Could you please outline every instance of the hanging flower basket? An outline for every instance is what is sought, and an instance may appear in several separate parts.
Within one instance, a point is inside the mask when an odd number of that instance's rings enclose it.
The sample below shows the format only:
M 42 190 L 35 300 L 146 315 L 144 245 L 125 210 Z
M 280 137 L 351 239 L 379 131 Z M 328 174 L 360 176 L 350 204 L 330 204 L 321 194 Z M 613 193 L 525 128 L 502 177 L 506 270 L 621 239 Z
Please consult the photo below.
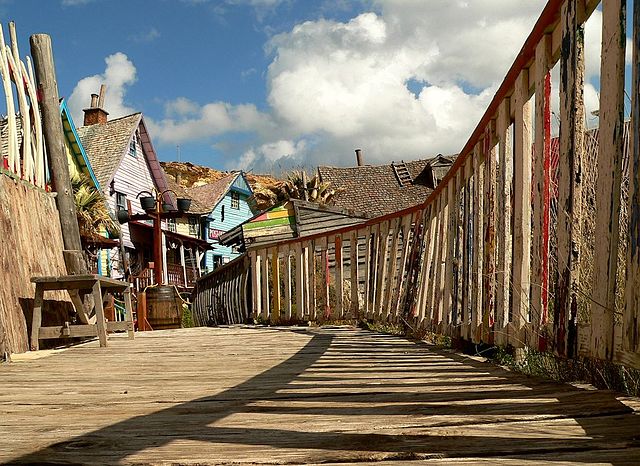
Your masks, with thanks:
M 140 204 L 143 210 L 148 211 L 146 210 L 151 210 L 155 208 L 156 201 L 154 197 L 148 196 L 144 196 L 140 198 Z
M 177 201 L 177 206 L 178 210 L 182 212 L 186 212 L 189 211 L 192 199 L 182 198 L 178 198 Z

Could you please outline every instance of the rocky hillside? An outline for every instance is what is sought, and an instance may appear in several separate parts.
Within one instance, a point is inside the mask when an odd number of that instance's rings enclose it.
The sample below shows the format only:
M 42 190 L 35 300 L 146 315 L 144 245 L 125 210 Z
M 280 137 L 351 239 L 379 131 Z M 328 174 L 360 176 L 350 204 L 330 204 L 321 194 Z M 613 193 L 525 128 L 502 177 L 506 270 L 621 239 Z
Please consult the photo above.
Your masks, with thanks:
M 189 162 L 160 162 L 166 174 L 173 177 L 179 176 L 179 184 L 187 188 L 195 186 L 199 186 L 214 182 L 230 173 L 229 172 L 216 170 L 212 168 L 196 165 Z M 276 184 L 280 181 L 271 175 L 259 175 L 251 173 L 246 173 L 247 179 L 253 190 L 257 184 L 266 185 Z

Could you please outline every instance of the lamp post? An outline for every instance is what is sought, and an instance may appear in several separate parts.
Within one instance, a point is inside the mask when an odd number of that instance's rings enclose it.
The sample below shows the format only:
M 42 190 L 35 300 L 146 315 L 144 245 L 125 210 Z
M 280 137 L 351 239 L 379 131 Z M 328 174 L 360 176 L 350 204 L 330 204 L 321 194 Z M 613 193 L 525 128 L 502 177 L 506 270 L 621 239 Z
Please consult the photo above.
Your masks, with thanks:
M 141 207 L 147 213 L 143 214 L 133 214 L 125 209 L 118 212 L 118 220 L 120 224 L 138 220 L 153 220 L 153 248 L 154 270 L 154 280 L 157 285 L 163 284 L 163 264 L 162 241 L 162 231 L 161 227 L 163 219 L 178 218 L 182 217 L 190 208 L 191 200 L 184 198 L 178 198 L 176 193 L 172 190 L 166 190 L 159 192 L 154 189 L 153 193 L 148 191 L 141 191 L 135 198 L 139 198 Z M 166 193 L 173 193 L 177 199 L 177 210 L 171 209 L 171 204 L 162 202 Z

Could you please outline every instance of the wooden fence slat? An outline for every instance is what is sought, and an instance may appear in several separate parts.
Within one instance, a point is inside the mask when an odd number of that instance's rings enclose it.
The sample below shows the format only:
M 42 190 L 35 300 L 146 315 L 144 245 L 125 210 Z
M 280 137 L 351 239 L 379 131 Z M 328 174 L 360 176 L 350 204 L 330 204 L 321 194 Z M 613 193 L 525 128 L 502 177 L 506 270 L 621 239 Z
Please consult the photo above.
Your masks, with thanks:
M 523 339 L 524 335 L 523 331 L 525 324 L 529 319 L 531 228 L 531 165 L 532 143 L 531 138 L 532 124 L 531 106 L 529 98 L 529 72 L 524 68 L 516 80 L 515 99 L 513 111 L 515 115 L 514 132 L 514 189 L 513 281 L 513 310 L 512 325 L 516 335 L 510 342 L 515 347 L 522 347 L 524 343 Z
M 351 314 L 353 318 L 358 319 L 360 314 L 359 303 L 359 276 L 358 272 L 359 256 L 358 234 L 356 230 L 353 230 L 350 234 L 350 274 L 351 296 Z
M 633 32 L 632 36 L 633 46 L 631 94 L 632 104 L 631 112 L 634 117 L 631 121 L 630 149 L 630 175 L 628 208 L 629 216 L 629 244 L 627 254 L 627 274 L 625 290 L 625 310 L 623 324 L 623 349 L 632 352 L 640 352 L 640 118 L 637 117 L 640 113 L 640 0 L 634 0 L 633 7 Z
M 577 292 L 579 276 L 580 255 L 581 207 L 584 118 L 583 84 L 584 80 L 584 28 L 577 21 L 577 2 L 568 1 L 563 3 L 561 11 L 562 42 L 560 64 L 560 153 L 558 169 L 558 200 L 557 243 L 558 279 L 554 311 L 555 351 L 562 356 L 573 357 L 577 340 L 575 321 L 577 317 L 578 299 Z
M 462 282 L 463 292 L 463 296 L 461 318 L 461 336 L 466 339 L 470 339 L 469 328 L 470 328 L 472 275 L 471 273 L 473 244 L 473 214 L 471 208 L 473 198 L 472 191 L 473 157 L 471 156 L 466 159 L 464 170 L 465 189 L 464 194 L 464 209 L 463 232 L 464 236 L 463 253 L 463 277 Z
M 464 196 L 466 189 L 465 171 L 464 166 L 457 172 L 456 179 L 457 192 L 456 195 L 456 204 L 458 213 L 456 217 L 457 224 L 454 269 L 454 274 L 456 278 L 455 285 L 455 289 L 454 318 L 453 322 L 455 330 L 455 337 L 459 339 L 462 335 L 461 331 L 462 317 L 463 293 L 463 277 L 464 273 L 463 258 L 465 254 L 464 244 L 465 214 Z
M 269 290 L 268 261 L 268 255 L 266 249 L 261 249 L 259 252 L 261 267 L 261 276 L 262 274 L 261 285 L 262 309 L 261 316 L 265 321 L 269 318 L 270 314 L 270 295 Z
M 383 317 L 387 319 L 392 314 L 391 309 L 393 305 L 391 302 L 391 298 L 396 279 L 397 263 L 397 252 L 400 233 L 399 234 L 401 219 L 400 217 L 396 217 L 393 221 L 392 228 L 392 244 L 389 253 L 388 277 L 384 292 Z
M 252 310 L 253 318 L 256 319 L 261 315 L 262 302 L 261 295 L 261 290 L 262 286 L 261 281 L 261 259 L 256 251 L 250 251 L 249 253 L 251 264 L 251 270 L 254 272 L 251 274 L 252 296 Z
M 271 264 L 272 268 L 271 272 L 272 276 L 273 306 L 270 318 L 270 323 L 277 323 L 280 319 L 281 300 L 280 287 L 280 262 L 278 248 L 276 247 L 271 249 Z
M 284 293 L 285 307 L 285 318 L 288 322 L 292 316 L 292 298 L 291 294 L 292 290 L 291 262 L 290 255 L 290 250 L 288 245 L 283 247 L 283 257 L 284 261 L 283 268 Z
M 513 162 L 510 108 L 510 98 L 505 98 L 499 108 L 497 124 L 499 144 L 499 166 L 497 196 L 497 208 L 499 213 L 496 232 L 498 256 L 497 255 L 496 320 L 494 327 L 495 343 L 500 344 L 507 343 L 506 327 L 509 319 L 511 280 L 512 249 L 511 224 L 511 185 L 513 173 Z
M 336 235 L 334 240 L 335 248 L 335 279 L 336 301 L 336 313 L 340 318 L 344 318 L 344 291 L 343 268 L 343 256 L 342 235 Z
M 550 171 L 550 145 L 551 141 L 550 126 L 550 86 L 551 46 L 552 38 L 551 34 L 546 34 L 538 44 L 536 50 L 535 83 L 535 152 L 533 174 L 534 181 L 532 239 L 531 250 L 531 320 L 534 325 L 539 326 L 546 324 L 547 318 L 549 237 L 548 232 L 549 221 Z
M 594 281 L 593 300 L 591 308 L 591 355 L 596 358 L 612 360 L 614 353 L 614 320 L 618 255 L 621 183 L 623 169 L 624 131 L 625 44 L 626 40 L 626 0 L 607 0 L 602 2 L 602 37 L 600 87 L 599 123 L 596 195 L 596 211 L 594 265 L 593 276 L 598 278 Z
M 304 316 L 305 305 L 304 300 L 304 252 L 301 243 L 297 242 L 294 247 L 295 261 L 295 276 L 296 306 L 296 312 L 293 317 L 297 319 L 302 319 Z
M 483 311 L 482 306 L 483 261 L 484 257 L 483 252 L 483 245 L 484 241 L 482 228 L 483 224 L 484 202 L 484 175 L 482 155 L 481 142 L 475 145 L 473 157 L 474 169 L 474 206 L 473 210 L 474 218 L 474 225 L 473 229 L 474 233 L 473 252 L 472 279 L 471 318 L 471 338 L 474 343 L 479 343 L 481 340 L 481 327 Z
M 484 234 L 483 289 L 482 341 L 492 342 L 493 336 L 496 279 L 495 270 L 496 259 L 495 254 L 495 235 L 496 211 L 495 207 L 496 183 L 496 153 L 491 129 L 487 127 L 483 144 L 484 166 L 484 184 L 483 188 L 484 194 L 483 230 Z
M 432 250 L 434 238 L 431 234 L 431 225 L 433 218 L 431 214 L 432 206 L 427 206 L 423 211 L 422 217 L 424 236 L 424 246 L 422 250 L 421 259 L 419 284 L 417 306 L 417 325 L 422 326 L 426 318 L 427 311 L 431 312 L 427 299 L 430 280 L 429 277 L 431 267 L 430 250 Z
M 308 276 L 309 298 L 309 318 L 314 321 L 317 320 L 318 315 L 317 310 L 317 275 L 316 268 L 317 266 L 316 243 L 314 239 L 310 244 L 309 251 L 309 269 Z
M 389 221 L 385 221 L 380 229 L 380 251 L 377 263 L 378 267 L 378 273 L 376 287 L 375 312 L 377 316 L 385 316 L 386 314 L 384 310 L 383 293 L 384 291 L 388 273 L 388 247 L 389 233 L 391 226 Z
M 457 232 L 456 220 L 458 208 L 457 202 L 455 194 L 457 188 L 455 182 L 455 178 L 451 178 L 448 183 L 447 188 L 447 213 L 445 218 L 448 223 L 447 227 L 446 244 L 445 243 L 446 251 L 445 275 L 442 323 L 446 325 L 451 324 L 452 320 L 453 300 L 453 268 L 455 236 Z
M 442 196 L 440 195 L 433 201 L 433 206 L 432 215 L 435 220 L 434 224 L 433 237 L 434 246 L 433 251 L 433 260 L 431 274 L 432 283 L 430 296 L 431 318 L 431 325 L 434 326 L 439 323 L 438 316 L 438 303 L 441 293 L 439 290 L 441 273 L 442 245 L 442 225 L 443 221 L 442 208 Z

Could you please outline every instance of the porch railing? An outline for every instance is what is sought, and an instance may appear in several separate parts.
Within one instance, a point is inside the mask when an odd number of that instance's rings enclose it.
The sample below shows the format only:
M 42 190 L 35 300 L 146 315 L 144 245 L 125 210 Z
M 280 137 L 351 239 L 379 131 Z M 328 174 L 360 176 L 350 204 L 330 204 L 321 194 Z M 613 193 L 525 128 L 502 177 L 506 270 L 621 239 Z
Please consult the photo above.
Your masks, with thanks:
M 600 358 L 640 368 L 640 154 L 640 57 L 640 0 L 634 0 L 630 150 L 624 163 L 626 1 L 606 0 L 602 2 L 602 42 L 598 136 L 591 143 L 585 136 L 584 83 L 584 24 L 598 5 L 598 1 L 550 0 L 486 111 L 449 172 L 424 204 L 350 227 L 250 251 L 253 314 L 269 321 L 353 317 L 399 322 L 470 341 L 554 351 L 559 356 Z M 551 68 L 559 65 L 559 129 L 557 173 L 551 174 Z

